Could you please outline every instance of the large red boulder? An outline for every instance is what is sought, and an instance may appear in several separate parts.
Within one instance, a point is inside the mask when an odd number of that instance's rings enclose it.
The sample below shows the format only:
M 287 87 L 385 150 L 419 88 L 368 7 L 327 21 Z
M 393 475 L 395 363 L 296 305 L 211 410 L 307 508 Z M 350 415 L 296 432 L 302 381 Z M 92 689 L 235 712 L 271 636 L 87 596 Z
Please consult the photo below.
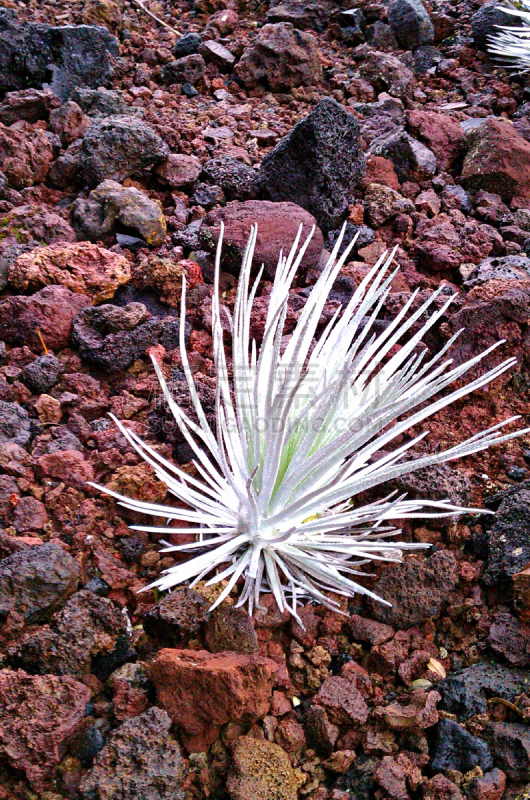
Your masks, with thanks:
M 165 710 L 183 732 L 182 740 L 189 752 L 206 751 L 219 735 L 221 726 L 229 722 L 252 723 L 265 716 L 269 709 L 274 676 L 279 666 L 270 659 L 254 655 L 245 655 L 227 652 L 213 654 L 206 651 L 162 649 L 151 668 L 151 679 L 156 687 L 157 705 Z
M 264 264 L 266 277 L 274 277 L 281 249 L 287 255 L 302 224 L 302 243 L 315 225 L 315 231 L 301 263 L 302 268 L 313 266 L 317 264 L 324 245 L 323 236 L 313 215 L 294 203 L 250 200 L 245 202 L 234 201 L 222 208 L 211 211 L 206 217 L 201 228 L 200 237 L 204 246 L 211 250 L 215 248 L 219 237 L 221 220 L 225 225 L 223 244 L 223 266 L 234 272 L 239 270 L 252 225 L 257 223 L 258 231 L 254 257 L 254 266 L 256 271 Z
M 9 296 L 0 302 L 0 339 L 12 345 L 26 345 L 39 351 L 42 346 L 38 333 L 39 330 L 49 350 L 59 350 L 69 345 L 74 317 L 85 307 L 91 304 L 91 300 L 84 295 L 74 293 L 64 286 L 51 285 L 45 287 L 31 296 Z
M 469 188 L 475 190 L 481 189 L 498 194 L 506 201 L 510 200 L 515 196 L 530 199 L 530 144 L 514 128 L 508 121 L 488 116 L 471 135 L 471 144 L 463 164 L 462 179 Z

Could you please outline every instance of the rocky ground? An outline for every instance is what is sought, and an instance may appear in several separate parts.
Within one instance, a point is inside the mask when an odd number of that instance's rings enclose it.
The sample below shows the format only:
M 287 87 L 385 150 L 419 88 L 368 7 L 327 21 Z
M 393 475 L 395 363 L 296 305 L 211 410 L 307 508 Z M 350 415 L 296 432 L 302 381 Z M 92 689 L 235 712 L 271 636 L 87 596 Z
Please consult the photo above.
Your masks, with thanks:
M 400 0 L 348 1 L 166 0 L 146 4 L 162 25 L 131 0 L 0 0 L 0 784 L 0 800 L 224 800 L 409 800 L 495 800 L 525 796 L 530 779 L 530 449 L 524 438 L 462 462 L 399 482 L 400 490 L 498 511 L 444 522 L 417 520 L 404 526 L 405 538 L 433 544 L 427 553 L 378 570 L 366 583 L 395 604 L 391 609 L 359 600 L 343 606 L 346 617 L 311 604 L 302 609 L 305 630 L 268 602 L 252 621 L 229 600 L 209 614 L 212 590 L 200 585 L 161 597 L 138 591 L 175 561 L 159 551 L 158 538 L 127 529 L 141 519 L 86 485 L 90 479 L 141 500 L 164 502 L 167 490 L 132 450 L 106 414 L 112 412 L 190 472 L 190 456 L 158 389 L 148 354 L 156 354 L 181 405 L 190 406 L 177 343 L 182 276 L 188 282 L 187 340 L 201 398 L 210 413 L 216 396 L 210 332 L 214 245 L 222 219 L 227 229 L 221 288 L 227 305 L 233 302 L 240 256 L 251 222 L 259 222 L 258 259 L 266 266 L 252 331 L 259 341 L 278 250 L 291 244 L 299 224 L 318 227 L 291 294 L 292 325 L 345 219 L 348 240 L 359 231 L 353 257 L 337 280 L 322 321 L 345 301 L 384 249 L 397 244 L 398 273 L 379 325 L 392 319 L 416 288 L 419 302 L 442 283 L 456 298 L 425 344 L 435 353 L 461 327 L 467 328 L 453 349 L 457 364 L 503 338 L 486 367 L 516 355 L 519 364 L 499 381 L 430 420 L 429 448 L 443 448 L 511 415 L 528 413 L 530 337 L 530 89 L 526 79 L 497 68 L 484 53 L 486 37 L 507 15 L 472 0 Z

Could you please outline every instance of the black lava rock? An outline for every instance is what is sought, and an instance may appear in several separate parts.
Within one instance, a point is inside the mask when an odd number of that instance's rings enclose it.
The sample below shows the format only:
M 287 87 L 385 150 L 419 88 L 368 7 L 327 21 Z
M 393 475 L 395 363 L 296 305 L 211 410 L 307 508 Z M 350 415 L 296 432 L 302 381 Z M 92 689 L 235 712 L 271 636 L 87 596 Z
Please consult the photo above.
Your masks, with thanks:
M 121 540 L 121 549 L 124 560 L 128 563 L 137 563 L 144 552 L 145 546 L 141 539 L 131 536 Z
M 457 715 L 460 721 L 464 721 L 477 714 L 488 713 L 487 698 L 496 696 L 511 701 L 518 695 L 527 691 L 530 679 L 527 671 L 493 663 L 481 662 L 464 669 L 460 672 L 448 677 L 437 684 L 437 689 L 442 695 L 442 701 L 440 707 L 444 710 Z
M 181 643 L 184 639 L 197 633 L 208 618 L 209 602 L 200 594 L 193 590 L 185 588 L 168 594 L 158 603 L 146 613 L 143 619 L 143 626 L 146 633 L 150 636 L 159 639 L 162 643 L 172 646 Z
M 23 615 L 28 622 L 39 622 L 61 607 L 75 590 L 79 580 L 79 569 L 76 561 L 58 544 L 47 543 L 23 549 L 0 561 L 0 620 L 5 620 L 10 611 L 14 610 Z
M 202 36 L 198 33 L 187 33 L 180 37 L 175 44 L 173 50 L 173 54 L 177 60 L 186 56 L 197 53 L 202 41 Z
M 448 719 L 441 719 L 437 726 L 436 735 L 433 747 L 430 766 L 434 774 L 450 769 L 465 773 L 477 766 L 484 771 L 490 770 L 493 766 L 493 761 L 488 745 L 483 739 L 474 736 L 458 723 Z
M 355 236 L 358 235 L 357 240 L 351 252 L 352 257 L 358 253 L 358 250 L 372 243 L 375 239 L 375 234 L 373 230 L 367 226 L 363 225 L 359 226 L 351 223 L 347 223 L 343 239 L 339 248 L 338 255 L 342 255 Z M 329 231 L 325 241 L 325 248 L 330 251 L 333 249 L 340 235 L 342 229 Z
M 58 27 L 25 21 L 18 23 L 15 13 L 9 9 L 0 9 L 0 93 L 41 86 L 45 84 L 62 100 L 67 100 L 77 86 L 96 88 L 107 84 L 113 73 L 111 59 L 119 55 L 119 43 L 106 27 L 86 25 L 70 25 Z
M 530 560 L 530 485 L 525 482 L 503 500 L 496 514 L 494 523 L 486 534 L 487 568 L 484 578 L 486 584 L 491 585 L 506 582 L 517 572 L 525 568 Z
M 199 53 L 195 53 L 170 62 L 162 67 L 161 74 L 162 80 L 167 84 L 188 84 L 192 86 L 202 77 L 206 65 L 203 57 Z
M 516 19 L 511 15 L 504 12 L 496 0 L 492 1 L 482 6 L 471 18 L 471 26 L 474 43 L 477 47 L 483 50 L 487 50 L 489 37 L 498 33 L 498 26 L 512 26 L 517 24 Z
M 73 321 L 72 343 L 78 350 L 82 358 L 98 366 L 107 372 L 112 373 L 125 369 L 138 358 L 142 356 L 147 348 L 157 343 L 162 327 L 161 319 L 151 318 L 144 305 L 138 303 L 131 303 L 123 308 L 109 304 L 84 309 Z
M 311 113 L 291 130 L 262 161 L 259 176 L 260 188 L 265 198 L 275 201 L 291 201 L 308 210 L 316 219 L 321 229 L 328 231 L 338 226 L 350 203 L 352 190 L 358 185 L 365 173 L 365 158 L 362 152 L 359 125 L 357 119 L 332 98 L 324 98 Z
M 9 442 L 13 442 L 21 446 L 25 446 L 29 442 L 31 435 L 31 423 L 27 412 L 23 407 L 16 403 L 0 401 L 0 445 Z
M 228 200 L 245 200 L 257 198 L 258 188 L 257 173 L 254 169 L 243 162 L 229 156 L 219 156 L 208 161 L 204 164 L 201 176 L 203 180 L 221 187 Z
M 403 49 L 413 50 L 422 45 L 432 44 L 434 40 L 434 29 L 428 13 L 421 0 L 391 0 L 388 10 L 388 21 L 397 40 Z
M 48 392 L 57 382 L 62 370 L 61 362 L 52 354 L 46 354 L 36 358 L 33 362 L 25 367 L 20 377 L 22 381 L 33 394 L 38 394 Z

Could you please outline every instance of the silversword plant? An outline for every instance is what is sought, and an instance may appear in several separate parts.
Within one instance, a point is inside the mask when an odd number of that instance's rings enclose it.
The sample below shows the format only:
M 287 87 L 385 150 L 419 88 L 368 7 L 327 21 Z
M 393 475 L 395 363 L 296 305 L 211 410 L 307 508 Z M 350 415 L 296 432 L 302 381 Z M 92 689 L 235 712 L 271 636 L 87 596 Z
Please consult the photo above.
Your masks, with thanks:
M 521 25 L 508 26 L 508 25 L 499 26 L 499 32 L 489 38 L 488 50 L 499 62 L 503 62 L 503 67 L 524 71 L 530 70 L 530 0 L 518 0 L 517 7 L 506 4 L 499 5 L 498 8 L 522 21 Z
M 452 515 L 470 511 L 445 501 L 413 500 L 394 495 L 362 505 L 354 499 L 361 493 L 411 472 L 472 454 L 523 433 L 500 431 L 516 416 L 442 452 L 413 454 L 426 432 L 403 443 L 401 435 L 433 414 L 505 373 L 516 363 L 513 357 L 463 386 L 441 396 L 441 392 L 472 369 L 497 345 L 457 367 L 446 356 L 458 333 L 431 359 L 420 345 L 423 336 L 445 313 L 453 296 L 430 314 L 443 286 L 415 309 L 417 290 L 383 332 L 374 334 L 376 319 L 387 298 L 396 272 L 389 271 L 393 254 L 383 256 L 361 282 L 346 307 L 337 309 L 318 337 L 322 313 L 334 281 L 348 259 L 353 241 L 339 259 L 341 236 L 298 317 L 292 335 L 284 337 L 290 289 L 311 237 L 300 247 L 301 229 L 288 256 L 281 254 L 269 298 L 265 327 L 260 348 L 250 336 L 252 310 L 262 271 L 251 285 L 251 272 L 257 229 L 253 226 L 243 259 L 232 317 L 221 303 L 219 284 L 222 230 L 217 250 L 212 310 L 213 357 L 217 376 L 215 433 L 210 427 L 193 381 L 184 343 L 185 285 L 182 291 L 180 349 L 197 422 L 185 414 L 172 397 L 158 363 L 153 362 L 164 396 L 184 437 L 196 455 L 194 477 L 173 464 L 115 419 L 123 434 L 180 503 L 175 507 L 141 502 L 100 487 L 127 508 L 190 527 L 132 526 L 147 533 L 195 534 L 194 542 L 177 545 L 165 544 L 164 552 L 191 553 L 191 557 L 166 570 L 151 586 L 165 591 L 184 582 L 226 582 L 214 605 L 219 604 L 242 579 L 237 606 L 246 604 L 251 614 L 263 593 L 273 593 L 279 608 L 297 616 L 297 602 L 308 597 L 336 609 L 329 593 L 351 596 L 358 592 L 379 599 L 357 580 L 366 561 L 400 561 L 404 552 L 424 545 L 394 540 L 399 533 L 390 520 Z M 223 326 L 231 330 L 232 358 L 229 365 L 223 341 Z

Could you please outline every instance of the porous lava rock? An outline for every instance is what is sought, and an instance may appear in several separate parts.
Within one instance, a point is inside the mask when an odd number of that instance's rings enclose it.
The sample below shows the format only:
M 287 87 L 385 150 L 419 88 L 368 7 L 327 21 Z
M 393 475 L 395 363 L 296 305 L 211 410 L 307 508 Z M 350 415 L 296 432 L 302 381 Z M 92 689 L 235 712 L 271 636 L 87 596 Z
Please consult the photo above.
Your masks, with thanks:
M 326 230 L 336 227 L 341 220 L 350 202 L 352 192 L 361 182 L 365 172 L 365 160 L 361 146 L 359 125 L 355 117 L 333 99 L 327 98 L 319 103 L 308 116 L 299 122 L 262 161 L 259 174 L 260 188 L 266 198 L 275 201 L 289 201 L 300 205 L 314 216 L 319 226 Z
M 232 754 L 233 770 L 230 774 L 227 787 L 229 792 L 230 800 L 266 800 L 295 800 L 298 796 L 299 781 L 292 767 L 287 753 L 276 744 L 263 740 L 259 740 L 249 736 L 241 736 L 237 741 Z
M 53 284 L 61 285 L 74 292 L 88 296 L 95 303 L 111 299 L 119 286 L 129 281 L 131 277 L 131 268 L 126 258 L 90 242 L 83 242 L 76 244 L 55 244 L 48 247 L 36 248 L 29 253 L 21 254 L 9 269 L 9 281 L 18 288 L 25 290 L 29 288 L 36 289 Z
M 462 178 L 464 185 L 473 190 L 481 189 L 498 194 L 507 202 L 515 196 L 530 198 L 530 144 L 506 120 L 489 117 L 469 134 L 469 148 L 462 167 Z
M 171 735 L 171 720 L 165 711 L 153 706 L 144 713 L 125 722 L 113 732 L 97 757 L 93 767 L 82 780 L 79 789 L 82 800 L 138 800 L 141 796 L 152 800 L 184 800 L 185 763 L 178 744 Z
M 84 178 L 88 185 L 95 186 L 107 179 L 121 182 L 129 176 L 138 174 L 151 167 L 160 163 L 169 156 L 169 148 L 152 127 L 134 115 L 114 115 L 108 117 L 96 118 L 89 127 L 83 139 L 82 150 L 82 169 Z
M 449 551 L 438 551 L 429 558 L 409 558 L 401 564 L 391 565 L 385 569 L 373 588 L 374 593 L 391 603 L 391 607 L 369 600 L 369 606 L 372 614 L 379 621 L 397 628 L 407 628 L 438 616 L 445 601 L 449 599 L 458 582 L 457 562 L 453 553 Z
M 319 57 L 316 39 L 311 33 L 299 30 L 286 21 L 275 24 L 268 24 L 263 27 L 254 41 L 244 51 L 234 71 L 239 81 L 249 88 L 255 87 L 258 83 L 263 82 L 273 91 L 289 90 L 292 86 L 311 85 L 318 84 L 322 77 L 322 69 Z
M 14 671 L 3 669 L 0 673 L 0 754 L 10 767 L 24 775 L 33 789 L 43 791 L 56 774 L 57 767 L 66 754 L 68 746 L 85 714 L 92 693 L 88 687 L 71 677 L 41 676 L 31 676 L 20 670 Z
M 24 636 L 21 641 L 12 647 L 9 653 L 10 663 L 31 673 L 43 674 L 68 675 L 79 677 L 90 673 L 93 659 L 103 654 L 107 655 L 115 651 L 120 637 L 126 637 L 127 633 L 125 618 L 114 603 L 110 599 L 98 597 L 90 591 L 82 590 L 73 595 L 49 625 L 44 625 L 34 632 Z

